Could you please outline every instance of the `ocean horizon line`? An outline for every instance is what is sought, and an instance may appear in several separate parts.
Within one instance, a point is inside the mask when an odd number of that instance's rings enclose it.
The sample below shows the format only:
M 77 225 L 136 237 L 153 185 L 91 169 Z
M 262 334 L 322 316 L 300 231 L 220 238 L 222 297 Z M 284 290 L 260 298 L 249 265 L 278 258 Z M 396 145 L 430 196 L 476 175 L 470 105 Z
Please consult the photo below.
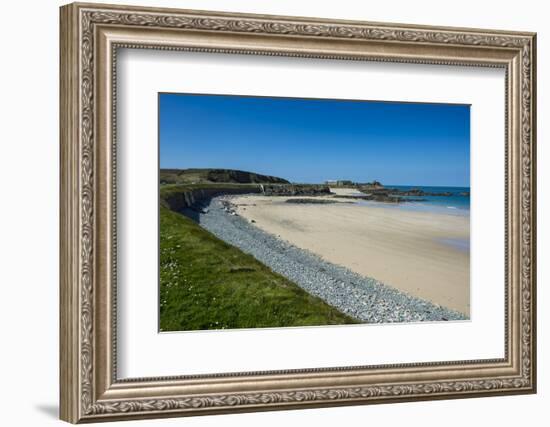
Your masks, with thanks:
M 420 187 L 441 188 L 472 188 L 468 185 L 464 185 L 460 186 L 456 185 L 435 185 L 415 184 L 381 184 L 385 187 Z

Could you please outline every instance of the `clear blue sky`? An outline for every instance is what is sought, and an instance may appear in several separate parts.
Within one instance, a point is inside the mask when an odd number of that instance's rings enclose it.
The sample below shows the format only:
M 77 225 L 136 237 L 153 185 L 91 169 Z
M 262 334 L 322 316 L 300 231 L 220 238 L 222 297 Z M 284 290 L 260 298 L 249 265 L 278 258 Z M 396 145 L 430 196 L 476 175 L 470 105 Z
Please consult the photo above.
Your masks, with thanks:
M 160 168 L 221 168 L 236 169 L 283 177 L 293 182 L 314 183 L 332 179 L 347 179 L 358 182 L 377 180 L 384 184 L 405 185 L 470 186 L 470 107 L 466 105 L 299 99 L 284 98 L 173 94 L 159 94 Z

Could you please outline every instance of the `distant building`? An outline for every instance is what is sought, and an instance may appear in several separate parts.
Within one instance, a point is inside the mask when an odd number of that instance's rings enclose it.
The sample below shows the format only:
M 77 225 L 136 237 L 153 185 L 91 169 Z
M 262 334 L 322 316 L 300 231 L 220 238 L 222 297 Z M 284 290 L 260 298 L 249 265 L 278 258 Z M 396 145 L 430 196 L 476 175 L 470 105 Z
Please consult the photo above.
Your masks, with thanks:
M 325 183 L 329 186 L 339 187 L 344 186 L 348 186 L 353 185 L 353 182 L 350 180 L 326 180 Z

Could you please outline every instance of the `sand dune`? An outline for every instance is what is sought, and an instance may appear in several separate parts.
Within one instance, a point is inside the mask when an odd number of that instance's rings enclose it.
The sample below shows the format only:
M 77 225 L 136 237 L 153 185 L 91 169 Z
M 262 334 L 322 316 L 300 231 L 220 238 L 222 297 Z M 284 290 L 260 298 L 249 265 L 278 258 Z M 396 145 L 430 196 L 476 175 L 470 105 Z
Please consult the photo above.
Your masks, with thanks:
M 469 253 L 449 243 L 469 239 L 469 217 L 436 213 L 410 211 L 393 207 L 358 206 L 350 203 L 318 205 L 285 203 L 286 197 L 240 196 L 232 200 L 241 216 L 255 221 L 255 225 L 301 248 L 312 251 L 326 260 L 346 267 L 360 274 L 377 279 L 387 285 L 463 313 L 468 316 L 470 312 Z

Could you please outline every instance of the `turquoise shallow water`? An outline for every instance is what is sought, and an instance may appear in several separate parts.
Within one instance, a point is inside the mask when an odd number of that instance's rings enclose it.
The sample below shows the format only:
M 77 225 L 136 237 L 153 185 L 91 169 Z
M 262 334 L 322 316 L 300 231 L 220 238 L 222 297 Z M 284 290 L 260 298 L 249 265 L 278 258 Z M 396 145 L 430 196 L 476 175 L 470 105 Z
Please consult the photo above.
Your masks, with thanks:
M 410 190 L 414 188 L 418 188 L 426 192 L 437 193 L 452 193 L 452 196 L 423 196 L 420 197 L 427 200 L 424 202 L 418 202 L 426 205 L 435 207 L 440 206 L 451 209 L 456 208 L 454 209 L 470 210 L 470 196 L 459 195 L 461 194 L 459 193 L 470 192 L 470 187 L 446 187 L 424 186 L 407 186 L 397 185 L 387 186 L 391 188 L 396 188 L 400 190 Z
M 437 193 L 453 193 L 449 196 L 401 196 L 405 199 L 419 199 L 417 198 L 426 199 L 423 201 L 417 201 L 392 205 L 388 203 L 383 204 L 384 207 L 392 207 L 398 209 L 433 212 L 452 215 L 469 216 L 470 212 L 470 196 L 461 195 L 459 193 L 470 192 L 470 187 L 448 187 L 420 186 L 386 185 L 387 188 L 395 188 L 402 190 L 420 189 L 426 192 Z M 358 204 L 373 206 L 382 206 L 381 202 L 367 201 L 363 201 Z

